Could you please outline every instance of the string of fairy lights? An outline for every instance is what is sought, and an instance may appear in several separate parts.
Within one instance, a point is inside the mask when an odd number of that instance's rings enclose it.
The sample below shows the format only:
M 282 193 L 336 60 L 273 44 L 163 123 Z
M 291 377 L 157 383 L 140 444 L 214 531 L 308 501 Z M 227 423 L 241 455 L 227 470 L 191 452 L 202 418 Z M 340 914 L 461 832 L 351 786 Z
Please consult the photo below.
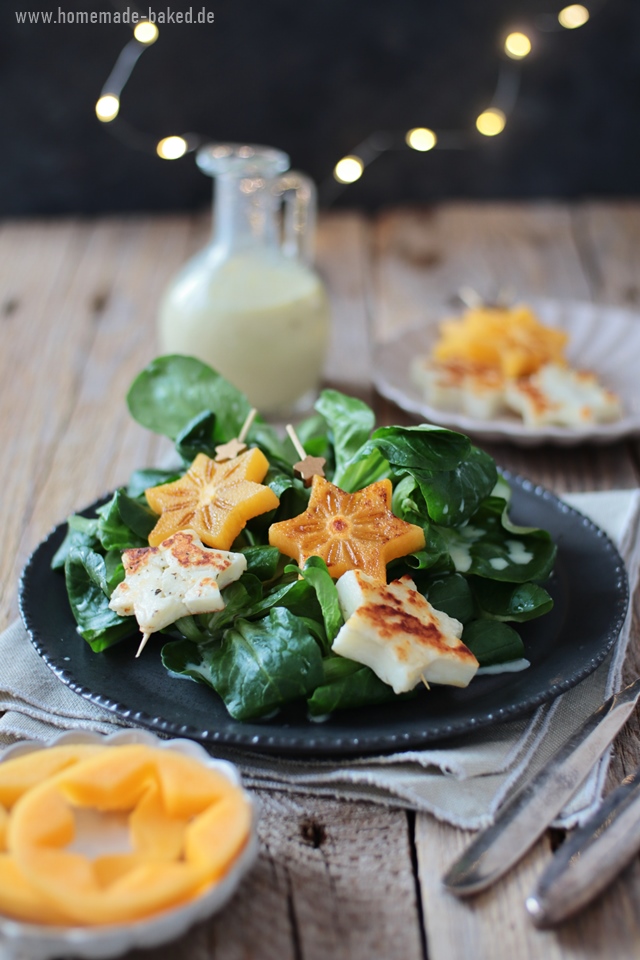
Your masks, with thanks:
M 574 30 L 586 25 L 600 0 L 591 0 L 590 9 L 582 3 L 573 3 L 552 14 L 545 14 L 535 18 L 528 27 L 503 30 L 498 47 L 500 58 L 496 88 L 488 104 L 475 118 L 475 129 L 441 130 L 423 126 L 413 127 L 401 135 L 391 131 L 379 131 L 372 134 L 336 162 L 332 172 L 320 186 L 320 194 L 325 203 L 331 203 L 341 191 L 361 178 L 368 166 L 386 152 L 400 148 L 426 153 L 435 149 L 456 150 L 470 148 L 476 141 L 476 133 L 489 139 L 502 134 L 517 103 L 521 76 L 521 65 L 540 45 L 541 35 L 553 31 Z M 120 116 L 121 100 L 124 89 L 141 55 L 159 39 L 158 23 L 137 16 L 132 37 L 121 51 L 95 105 L 97 120 L 109 125 L 114 133 L 134 147 L 146 150 L 154 149 L 158 157 L 165 160 L 176 160 L 195 150 L 205 141 L 199 134 L 168 135 L 158 140 L 131 128 Z

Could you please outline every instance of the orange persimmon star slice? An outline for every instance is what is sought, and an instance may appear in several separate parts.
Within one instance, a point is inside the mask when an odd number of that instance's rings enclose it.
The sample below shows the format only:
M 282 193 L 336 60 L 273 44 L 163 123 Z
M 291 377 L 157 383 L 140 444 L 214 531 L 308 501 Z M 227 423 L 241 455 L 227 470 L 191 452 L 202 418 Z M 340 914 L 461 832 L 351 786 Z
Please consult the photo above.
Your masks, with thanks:
M 148 538 L 150 546 L 156 546 L 177 532 L 188 528 L 194 530 L 206 545 L 222 550 L 228 550 L 249 519 L 278 507 L 279 499 L 269 487 L 261 484 L 269 468 L 268 460 L 258 448 L 252 448 L 236 457 L 220 464 L 202 453 L 198 454 L 186 474 L 177 481 L 147 489 L 145 495 L 151 509 L 161 516 Z
M 142 919 L 196 897 L 228 871 L 251 837 L 252 806 L 241 789 L 217 771 L 192 758 L 137 743 L 108 748 L 44 780 L 24 793 L 11 811 L 7 837 L 7 855 L 0 854 L 0 906 L 12 915 L 47 922 L 49 917 L 81 925 L 119 924 Z M 69 847 L 76 834 L 78 807 L 99 815 L 109 810 L 128 814 L 132 852 L 91 857 Z M 174 817 L 167 803 L 169 798 L 175 810 L 188 811 L 188 817 Z M 179 775 L 187 782 L 187 796 L 179 797 Z
M 284 554 L 295 559 L 301 567 L 309 557 L 315 555 L 324 559 L 332 577 L 337 578 L 349 569 L 358 569 L 379 580 L 386 582 L 386 564 L 392 560 L 424 547 L 425 540 L 422 528 L 402 520 L 395 516 L 390 509 L 392 486 L 388 479 L 376 482 L 355 493 L 348 493 L 321 477 L 315 476 L 308 509 L 298 517 L 271 525 L 268 540 Z

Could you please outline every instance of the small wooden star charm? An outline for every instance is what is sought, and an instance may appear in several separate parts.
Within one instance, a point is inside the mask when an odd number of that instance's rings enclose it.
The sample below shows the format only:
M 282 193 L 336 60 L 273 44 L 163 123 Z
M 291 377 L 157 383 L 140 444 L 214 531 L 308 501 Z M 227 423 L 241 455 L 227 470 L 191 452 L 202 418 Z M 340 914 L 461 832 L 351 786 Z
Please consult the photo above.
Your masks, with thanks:
M 216 446 L 216 451 L 215 462 L 220 463 L 233 459 L 243 453 L 247 450 L 247 444 L 244 442 L 248 434 L 250 428 L 257 414 L 257 408 L 252 408 L 247 416 L 238 436 L 223 444 Z
M 322 457 L 314 457 L 307 454 L 302 460 L 294 464 L 294 472 L 304 483 L 305 487 L 311 487 L 314 476 L 324 477 L 324 467 L 326 463 L 326 459 Z
M 247 444 L 241 441 L 237 438 L 233 438 L 233 439 L 224 444 L 216 446 L 216 451 L 215 462 L 220 463 L 225 462 L 234 458 L 247 450 Z
M 305 487 L 311 487 L 314 476 L 325 477 L 324 466 L 326 463 L 326 459 L 322 457 L 315 457 L 307 455 L 292 425 L 288 424 L 286 427 L 286 431 L 293 445 L 301 460 L 293 465 L 295 475 L 304 482 Z

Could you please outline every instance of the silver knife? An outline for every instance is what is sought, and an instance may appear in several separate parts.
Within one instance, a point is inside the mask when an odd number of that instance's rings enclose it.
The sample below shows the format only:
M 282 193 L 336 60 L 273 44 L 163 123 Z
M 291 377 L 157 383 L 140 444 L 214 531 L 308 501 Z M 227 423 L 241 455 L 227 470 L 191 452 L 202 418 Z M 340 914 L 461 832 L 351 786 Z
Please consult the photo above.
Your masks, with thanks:
M 482 891 L 497 881 L 531 848 L 586 778 L 595 763 L 603 754 L 633 711 L 640 695 L 640 677 L 630 685 L 610 698 L 588 718 L 562 745 L 539 772 L 500 809 L 493 824 L 479 834 L 443 878 L 444 886 L 457 896 L 463 897 Z
M 609 795 L 593 817 L 573 834 L 559 849 L 540 878 L 534 892 L 526 901 L 526 907 L 535 925 L 541 928 L 551 927 L 575 914 L 606 888 L 623 868 L 631 861 L 640 848 L 640 769 L 623 780 L 620 786 Z

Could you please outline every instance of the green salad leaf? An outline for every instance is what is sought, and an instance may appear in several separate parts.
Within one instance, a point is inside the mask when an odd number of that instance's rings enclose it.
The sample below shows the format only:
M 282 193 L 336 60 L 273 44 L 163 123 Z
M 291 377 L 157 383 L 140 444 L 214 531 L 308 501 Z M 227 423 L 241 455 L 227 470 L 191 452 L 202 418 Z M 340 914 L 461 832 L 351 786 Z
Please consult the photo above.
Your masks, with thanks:
M 474 620 L 465 626 L 462 635 L 462 641 L 476 657 L 481 667 L 505 663 L 524 658 L 525 654 L 523 642 L 515 629 L 503 622 L 484 620 Z
M 410 427 L 391 426 L 379 428 L 372 435 L 372 442 L 395 468 L 405 467 L 411 470 L 428 471 L 454 470 L 468 455 L 472 445 L 469 439 L 461 434 L 442 428 L 426 424 Z
M 553 568 L 556 555 L 556 548 L 547 532 L 542 530 L 533 530 L 523 534 L 504 527 L 504 500 L 494 497 L 487 497 L 467 524 L 457 528 L 439 528 L 458 572 L 477 575 L 488 579 L 516 583 L 524 583 L 528 581 L 541 582 L 547 579 Z
M 307 701 L 309 714 L 314 717 L 322 717 L 342 709 L 349 709 L 365 706 L 373 706 L 400 699 L 389 685 L 385 683 L 368 667 L 341 657 L 334 656 L 323 661 L 324 677 L 325 682 L 317 686 Z
M 270 714 L 288 702 L 309 696 L 323 680 L 322 657 L 317 643 L 302 620 L 285 609 L 277 608 L 271 610 L 267 618 L 254 623 L 244 620 L 237 620 L 233 628 L 226 631 L 220 645 L 196 646 L 193 652 L 199 659 L 184 663 L 185 648 L 182 644 L 174 651 L 173 644 L 166 645 L 162 651 L 163 662 L 173 673 L 185 673 L 191 677 L 195 674 L 211 684 L 223 700 L 231 716 L 239 720 L 255 719 Z
M 136 377 L 127 395 L 127 401 L 130 413 L 136 421 L 146 428 L 175 440 L 197 418 L 205 412 L 215 411 L 215 428 L 214 435 L 216 443 L 222 443 L 238 435 L 251 407 L 245 396 L 211 368 L 195 358 L 177 355 L 170 355 L 156 358 Z
M 98 532 L 99 518 L 89 518 L 79 515 L 73 515 L 68 518 L 67 529 L 64 539 L 51 561 L 51 569 L 56 570 L 64 569 L 66 559 L 73 547 L 88 547 L 93 549 L 99 545 Z
M 335 468 L 333 482 L 344 489 L 342 481 L 345 469 L 355 455 L 368 440 L 375 426 L 375 414 L 365 403 L 354 397 L 350 397 L 335 390 L 323 390 L 314 407 L 325 419 L 330 429 L 333 445 Z
M 203 453 L 213 459 L 216 455 L 216 445 L 220 443 L 215 438 L 215 430 L 216 418 L 214 413 L 209 410 L 204 410 L 198 414 L 183 427 L 175 438 L 175 444 L 177 452 L 187 464 L 191 464 L 199 453 Z
M 280 554 L 277 548 L 266 545 L 254 545 L 256 546 L 242 547 L 239 551 L 245 556 L 247 563 L 247 573 L 253 575 L 262 581 L 269 581 L 275 578 L 280 561 Z
M 142 501 L 129 496 L 122 488 L 114 493 L 112 500 L 98 510 L 100 516 L 97 529 L 97 536 L 105 550 L 117 549 L 121 551 L 127 549 L 148 546 L 148 536 L 158 520 L 158 516 Z
M 78 625 L 78 632 L 89 644 L 94 652 L 101 652 L 132 633 L 131 618 L 122 618 L 109 608 L 107 573 L 103 557 L 86 547 L 71 547 L 65 562 L 65 576 L 67 592 L 72 612 Z
M 129 480 L 126 490 L 127 495 L 134 499 L 141 497 L 148 488 L 172 482 L 178 479 L 183 475 L 180 472 L 150 468 L 135 470 Z
M 475 577 L 470 577 L 469 582 L 471 591 L 484 616 L 495 620 L 524 622 L 549 612 L 553 606 L 553 601 L 550 595 L 541 585 L 531 582 L 514 584 Z
M 313 556 L 308 558 L 302 570 L 295 563 L 285 566 L 285 573 L 296 573 L 312 586 L 315 591 L 322 613 L 326 637 L 329 644 L 333 642 L 343 624 L 344 620 L 339 603 L 338 594 L 334 581 L 329 573 L 325 561 L 319 557 Z
M 425 590 L 425 595 L 430 604 L 436 609 L 444 612 L 449 616 L 465 624 L 475 618 L 477 607 L 469 582 L 465 577 L 458 573 L 435 577 L 428 585 Z

